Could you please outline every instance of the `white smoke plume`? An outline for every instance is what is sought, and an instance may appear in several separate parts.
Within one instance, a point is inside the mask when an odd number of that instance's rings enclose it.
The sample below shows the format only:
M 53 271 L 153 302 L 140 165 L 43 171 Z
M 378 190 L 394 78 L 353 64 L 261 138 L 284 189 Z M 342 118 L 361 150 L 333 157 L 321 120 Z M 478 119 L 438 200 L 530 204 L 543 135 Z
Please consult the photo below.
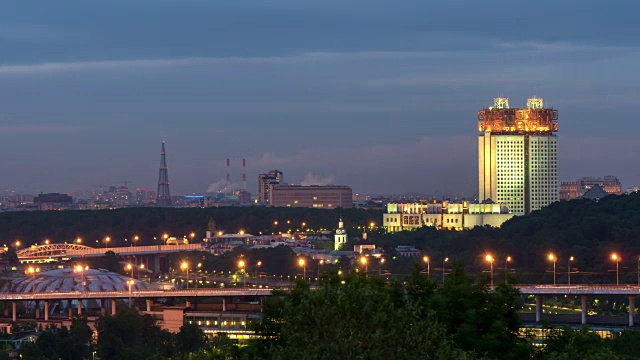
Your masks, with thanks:
M 306 186 L 316 185 L 323 186 L 330 185 L 334 184 L 335 178 L 333 175 L 330 175 L 325 177 L 317 176 L 309 172 L 305 178 L 301 181 L 301 185 Z
M 234 191 L 243 189 L 243 183 L 229 183 L 228 185 L 225 179 L 221 179 L 221 180 L 209 185 L 207 189 L 206 193 L 230 193 Z

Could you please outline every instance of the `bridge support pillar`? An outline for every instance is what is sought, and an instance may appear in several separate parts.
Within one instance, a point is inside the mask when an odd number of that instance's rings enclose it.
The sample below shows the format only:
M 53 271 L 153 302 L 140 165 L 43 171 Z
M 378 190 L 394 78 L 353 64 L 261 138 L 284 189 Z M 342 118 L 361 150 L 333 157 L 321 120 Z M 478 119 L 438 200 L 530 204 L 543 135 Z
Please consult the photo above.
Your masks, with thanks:
M 227 311 L 226 308 L 226 298 L 224 297 L 222 297 L 222 311 Z
M 185 304 L 187 308 L 191 308 L 191 301 L 187 300 L 185 303 Z
M 4 316 L 5 318 L 9 317 L 9 310 L 8 306 L 6 306 L 4 308 Z M 6 305 L 6 303 L 4 304 Z
M 538 323 L 541 321 L 542 309 L 542 295 L 537 295 L 535 296 L 536 306 L 536 310 L 535 308 L 536 314 L 536 323 Z
M 153 270 L 155 273 L 159 273 L 161 272 L 160 265 L 160 256 L 156 254 L 152 256 L 153 260 Z
M 12 321 L 16 322 L 17 320 L 17 303 L 16 301 L 12 301 Z
M 73 313 L 72 300 L 68 300 L 67 313 L 68 311 L 68 318 L 71 319 L 73 318 Z
M 36 320 L 40 319 L 40 311 L 39 302 L 40 301 L 36 300 L 34 301 L 35 317 Z
M 116 299 L 111 299 L 111 315 L 114 316 L 116 315 L 117 311 L 116 305 L 117 303 Z
M 82 299 L 78 299 L 77 302 L 78 315 L 81 316 L 82 314 Z
M 106 313 L 106 310 L 105 305 L 106 299 L 100 299 L 100 313 L 103 317 Z
M 152 301 L 151 299 L 147 299 L 146 302 L 146 310 L 147 312 L 151 312 Z
M 587 324 L 587 312 L 588 308 L 587 295 L 582 295 L 581 298 L 581 324 Z
M 634 326 L 634 322 L 635 302 L 635 296 L 631 295 L 630 297 L 629 295 L 629 326 L 632 327 Z
M 49 300 L 44 300 L 44 320 L 47 321 L 49 320 Z

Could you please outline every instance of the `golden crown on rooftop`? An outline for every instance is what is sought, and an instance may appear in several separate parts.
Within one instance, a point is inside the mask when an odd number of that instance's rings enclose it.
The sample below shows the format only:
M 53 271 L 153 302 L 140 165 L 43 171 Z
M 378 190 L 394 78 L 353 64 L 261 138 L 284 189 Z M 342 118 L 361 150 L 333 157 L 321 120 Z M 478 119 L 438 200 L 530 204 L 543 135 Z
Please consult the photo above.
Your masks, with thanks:
M 543 98 L 527 98 L 527 108 L 510 108 L 508 98 L 494 98 L 494 105 L 478 112 L 478 132 L 505 133 L 514 133 L 518 134 L 525 133 L 550 133 L 558 131 L 558 111 L 551 108 L 544 108 Z

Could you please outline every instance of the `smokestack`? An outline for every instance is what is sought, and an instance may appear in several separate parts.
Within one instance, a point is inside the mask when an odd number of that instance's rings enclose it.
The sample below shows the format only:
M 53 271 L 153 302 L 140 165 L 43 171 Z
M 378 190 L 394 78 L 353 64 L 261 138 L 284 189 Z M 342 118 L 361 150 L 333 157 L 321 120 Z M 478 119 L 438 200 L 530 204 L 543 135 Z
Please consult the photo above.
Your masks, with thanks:
M 226 165 L 227 167 L 226 178 L 227 188 L 231 182 L 230 165 L 230 158 L 227 158 L 227 161 Z
M 243 190 L 247 191 L 246 190 L 246 174 L 245 170 L 246 166 L 246 159 L 242 159 L 242 174 Z

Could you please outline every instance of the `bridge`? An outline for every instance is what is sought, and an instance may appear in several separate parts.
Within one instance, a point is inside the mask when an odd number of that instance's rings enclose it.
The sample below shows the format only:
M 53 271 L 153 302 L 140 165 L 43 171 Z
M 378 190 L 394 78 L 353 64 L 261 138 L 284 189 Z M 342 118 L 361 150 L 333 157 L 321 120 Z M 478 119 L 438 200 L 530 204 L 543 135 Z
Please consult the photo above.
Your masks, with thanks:
M 543 296 L 558 296 L 569 295 L 581 297 L 581 324 L 587 324 L 588 316 L 587 317 L 588 304 L 587 297 L 601 295 L 628 296 L 629 303 L 628 326 L 633 327 L 634 323 L 635 297 L 640 295 L 640 286 L 632 285 L 516 285 L 515 287 L 524 295 L 534 295 L 536 303 L 535 318 L 535 322 L 538 323 L 542 321 L 543 307 Z
M 24 249 L 17 251 L 17 257 L 21 263 L 32 263 L 47 262 L 67 259 L 93 257 L 100 257 L 109 252 L 125 257 L 145 257 L 148 268 L 158 271 L 160 267 L 160 257 L 173 253 L 184 251 L 205 251 L 204 243 L 196 244 L 158 245 L 114 247 L 96 248 L 78 244 L 56 244 L 34 245 Z

